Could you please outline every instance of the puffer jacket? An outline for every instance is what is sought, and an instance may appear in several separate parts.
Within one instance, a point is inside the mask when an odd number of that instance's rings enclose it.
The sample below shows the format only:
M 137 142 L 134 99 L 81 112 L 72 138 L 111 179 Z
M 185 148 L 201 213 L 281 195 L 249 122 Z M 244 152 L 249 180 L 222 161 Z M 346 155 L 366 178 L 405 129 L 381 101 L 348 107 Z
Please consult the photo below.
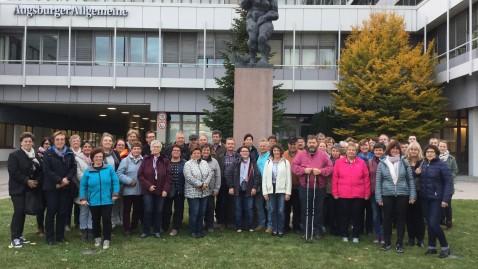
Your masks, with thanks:
M 370 180 L 367 166 L 364 160 L 358 157 L 357 156 L 351 164 L 348 160 L 347 157 L 336 160 L 332 177 L 332 196 L 346 199 L 359 198 L 369 198 L 371 194 L 370 187 Z
M 430 161 L 426 160 L 423 161 L 420 182 L 420 195 L 422 199 L 440 200 L 443 202 L 450 203 L 452 195 L 453 185 L 452 173 L 451 170 L 447 164 L 439 159 L 440 158 L 436 158 Z
M 210 188 L 203 190 L 198 189 L 204 184 L 209 184 L 213 176 L 213 174 L 208 164 L 205 160 L 192 160 L 187 161 L 184 166 L 185 188 L 185 198 L 202 198 L 206 197 L 210 195 Z
M 141 183 L 138 179 L 138 171 L 143 159 L 140 154 L 135 162 L 135 158 L 130 154 L 124 158 L 121 162 L 117 171 L 116 172 L 119 178 L 120 182 L 124 186 L 123 191 L 123 196 L 136 195 L 141 195 Z M 134 178 L 136 184 L 132 187 L 131 183 Z
M 292 185 L 291 166 L 288 160 L 282 157 L 278 164 L 278 168 L 276 182 L 276 186 L 275 193 L 273 187 L 272 178 L 273 162 L 271 157 L 265 164 L 262 177 L 262 194 L 265 195 L 269 194 L 281 193 L 291 195 Z
M 90 206 L 96 206 L 109 205 L 115 203 L 112 199 L 113 196 L 119 196 L 120 186 L 118 177 L 114 170 L 114 168 L 107 164 L 103 164 L 103 166 L 99 168 L 95 168 L 91 166 L 85 171 L 81 180 L 80 181 L 80 200 L 87 200 Z
M 214 194 L 213 193 L 213 192 L 218 193 L 221 186 L 221 177 L 222 177 L 221 173 L 221 169 L 219 165 L 218 161 L 210 156 L 208 159 L 206 159 L 207 162 L 210 167 L 211 171 L 213 175 L 210 182 L 209 181 L 208 187 L 210 190 L 210 195 Z
M 386 159 L 389 156 L 382 156 L 378 165 L 376 177 L 376 182 L 375 195 L 377 203 L 383 202 L 382 196 L 409 196 L 409 200 L 416 200 L 416 193 L 414 180 L 410 166 L 407 160 L 401 157 L 398 171 L 398 179 L 396 185 L 394 184 L 389 168 L 386 163 Z

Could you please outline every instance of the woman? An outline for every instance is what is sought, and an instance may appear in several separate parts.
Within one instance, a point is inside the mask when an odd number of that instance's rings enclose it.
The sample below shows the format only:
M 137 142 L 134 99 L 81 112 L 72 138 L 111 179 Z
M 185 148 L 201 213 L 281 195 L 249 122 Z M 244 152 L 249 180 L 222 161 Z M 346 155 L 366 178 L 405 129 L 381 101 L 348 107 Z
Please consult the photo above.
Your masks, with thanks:
M 116 174 L 113 167 L 104 163 L 105 155 L 102 148 L 94 148 L 90 155 L 92 163 L 85 171 L 81 180 L 80 187 L 80 197 L 81 205 L 85 206 L 88 205 L 92 214 L 93 226 L 93 231 L 95 240 L 94 247 L 99 247 L 102 241 L 101 234 L 101 223 L 103 227 L 103 249 L 108 249 L 110 245 L 112 228 L 111 221 L 111 213 L 114 201 L 118 198 L 120 189 L 118 176 Z
M 369 140 L 370 139 L 367 138 L 360 140 L 358 144 L 359 150 L 357 157 L 361 158 L 367 164 L 369 160 L 373 159 L 374 155 L 370 150 L 369 144 Z M 366 217 L 365 218 L 365 234 L 371 234 L 373 230 L 373 219 L 372 206 L 369 198 L 364 204 Z
M 210 168 L 213 175 L 208 185 L 209 187 L 209 196 L 207 197 L 207 201 L 204 221 L 208 232 L 214 232 L 214 216 L 215 202 L 214 200 L 218 193 L 221 186 L 221 170 L 219 164 L 216 159 L 212 157 L 213 146 L 209 143 L 205 143 L 201 148 L 201 154 L 202 159 L 206 161 Z
M 283 151 L 281 147 L 277 144 L 271 147 L 269 160 L 265 164 L 262 181 L 262 190 L 264 198 L 267 203 L 267 208 L 272 212 L 270 212 L 272 223 L 272 235 L 282 237 L 284 233 L 285 213 L 285 201 L 289 201 L 292 189 L 291 168 L 289 161 L 282 157 Z
M 34 136 L 31 132 L 23 132 L 20 136 L 21 149 L 13 152 L 9 154 L 8 162 L 9 184 L 9 192 L 13 205 L 14 210 L 10 226 L 11 232 L 11 245 L 15 248 L 21 248 L 23 244 L 27 244 L 31 242 L 23 236 L 24 225 L 26 216 L 25 209 L 25 196 L 27 191 L 39 191 L 39 188 L 41 177 L 40 157 L 35 152 L 33 148 Z
M 74 203 L 75 198 L 77 198 L 79 194 L 79 191 L 77 183 L 80 179 L 75 176 L 74 179 L 75 184 L 71 184 L 71 198 L 69 202 L 68 209 L 65 220 L 65 231 L 71 231 L 71 216 L 73 212 L 74 207 L 74 222 L 76 227 L 80 226 L 79 225 L 79 220 L 80 210 L 78 204 Z M 69 142 L 71 149 L 76 157 L 82 151 L 81 144 L 81 138 L 78 134 L 74 134 L 69 138 Z
M 123 160 L 125 157 L 129 155 L 130 151 L 127 147 L 126 149 L 126 142 L 122 139 L 121 138 L 117 140 L 116 143 L 114 150 L 119 154 L 121 160 Z M 132 142 L 130 145 L 130 146 L 132 150 Z
M 185 185 L 184 170 L 184 166 L 187 161 L 181 158 L 181 147 L 178 145 L 172 145 L 171 152 L 171 157 L 170 161 L 172 182 L 170 190 L 167 198 L 165 199 L 163 212 L 162 225 L 163 230 L 165 231 L 169 230 L 170 221 L 173 216 L 172 229 L 169 235 L 173 236 L 177 235 L 179 229 L 181 225 L 183 219 L 184 209 L 184 200 L 185 198 L 184 193 Z M 171 211 L 174 203 L 174 213 Z
M 330 156 L 330 155 L 327 151 L 327 146 L 326 142 L 323 141 L 319 143 L 318 148 L 320 150 L 325 153 L 329 158 Z
M 249 156 L 255 161 L 257 161 L 259 154 L 257 148 L 256 149 L 253 145 L 253 136 L 250 134 L 246 134 L 244 137 L 243 147 L 244 146 L 248 148 L 250 153 Z M 237 151 L 238 155 L 239 153 L 239 148 Z
M 119 153 L 113 149 L 114 142 L 115 144 L 114 137 L 110 134 L 106 132 L 102 134 L 101 142 L 101 146 L 105 155 L 105 163 L 113 167 L 115 171 L 118 169 L 121 159 Z M 114 229 L 117 225 L 121 225 L 122 213 L 122 208 L 123 202 L 121 198 L 121 192 L 120 190 L 118 199 L 116 199 L 113 205 L 112 214 L 112 228 Z
M 42 199 L 44 207 L 43 211 L 39 214 L 36 217 L 37 221 L 38 235 L 41 237 L 45 237 L 44 226 L 45 213 L 44 213 L 46 206 L 46 202 L 45 197 L 42 193 Z M 45 154 L 50 145 L 52 145 L 52 141 L 51 137 L 44 137 L 41 142 L 40 146 L 38 149 L 37 153 L 39 157 L 40 164 L 42 164 L 44 157 Z M 41 190 L 43 186 L 39 185 L 39 190 Z M 41 182 L 44 181 L 42 177 Z
M 229 195 L 234 196 L 235 218 L 236 231 L 239 233 L 242 232 L 242 219 L 243 213 L 246 217 L 247 223 L 247 228 L 250 232 L 254 232 L 253 225 L 253 209 L 254 197 L 257 193 L 257 189 L 261 186 L 261 175 L 258 167 L 255 161 L 250 156 L 250 149 L 246 146 L 241 146 L 238 150 L 240 157 L 234 161 L 232 169 L 232 176 L 228 178 Z
M 325 140 L 325 142 L 327 146 L 327 151 L 330 155 L 332 150 L 332 149 L 335 143 L 335 140 L 331 137 L 326 137 Z
M 124 186 L 123 191 L 123 199 L 124 203 L 123 212 L 123 220 L 124 236 L 129 237 L 138 226 L 139 221 L 142 214 L 142 210 L 143 206 L 142 202 L 143 198 L 141 194 L 141 185 L 138 179 L 138 171 L 143 159 L 141 155 L 142 149 L 141 143 L 137 141 L 131 142 L 131 153 L 121 161 L 120 165 L 117 172 L 120 182 Z M 131 213 L 131 209 L 133 209 L 132 218 L 130 218 Z
M 417 199 L 415 203 L 408 206 L 406 219 L 408 235 L 408 246 L 415 246 L 415 239 L 416 239 L 418 247 L 424 247 L 425 224 L 420 202 L 420 181 L 421 167 L 424 157 L 420 145 L 416 142 L 410 143 L 405 156 L 410 165 L 415 182 L 416 191 L 417 195 Z
M 384 234 L 385 242 L 380 249 L 385 252 L 391 248 L 392 224 L 392 220 L 396 221 L 397 232 L 396 253 L 404 253 L 403 240 L 405 229 L 406 212 L 409 204 L 414 204 L 416 200 L 416 193 L 414 180 L 410 166 L 407 160 L 405 160 L 401 154 L 400 142 L 396 140 L 393 140 L 388 143 L 385 153 L 381 158 L 377 168 L 375 196 L 377 202 L 382 208 L 384 216 Z
M 143 203 L 143 232 L 140 237 L 143 239 L 147 238 L 150 234 L 150 228 L 154 223 L 153 230 L 154 234 L 157 239 L 161 239 L 160 231 L 163 205 L 171 186 L 171 168 L 168 157 L 161 153 L 162 145 L 159 140 L 153 140 L 151 143 L 151 154 L 144 157 L 138 171 L 138 179 L 140 182 L 142 187 Z
M 336 236 L 340 235 L 339 232 L 339 228 L 337 220 L 337 202 L 332 194 L 332 175 L 327 177 L 326 193 L 325 206 L 326 210 L 325 211 L 325 222 L 329 227 L 329 231 L 331 235 L 336 235 Z M 330 159 L 333 165 L 335 166 L 336 161 L 341 158 L 341 148 L 339 144 L 334 144 L 331 149 Z
M 373 159 L 374 155 L 374 153 L 370 151 L 369 140 L 370 139 L 361 139 L 358 144 L 359 148 L 359 152 L 357 155 L 357 157 L 361 158 L 363 160 L 367 163 L 369 159 L 370 160 Z
M 43 164 L 43 170 L 44 176 L 43 189 L 47 204 L 47 209 L 45 225 L 46 239 L 48 244 L 52 245 L 57 242 L 62 243 L 66 243 L 67 241 L 64 235 L 65 227 L 65 220 L 68 208 L 67 207 L 71 198 L 71 194 L 70 183 L 72 183 L 76 175 L 77 167 L 73 151 L 66 145 L 66 131 L 57 131 L 52 136 L 54 145 L 49 148 L 46 153 Z
M 382 213 L 381 207 L 377 204 L 375 196 L 376 180 L 377 170 L 379 162 L 380 164 L 380 159 L 383 155 L 386 148 L 384 144 L 379 142 L 374 145 L 373 150 L 374 156 L 372 159 L 368 160 L 367 164 L 369 172 L 370 180 L 371 197 L 370 201 L 372 212 L 372 222 L 373 230 L 375 234 L 375 239 L 372 243 L 380 244 L 378 243 L 385 244 L 383 231 L 382 218 L 383 214 Z
M 438 239 L 441 245 L 440 258 L 447 258 L 450 254 L 450 249 L 443 231 L 440 225 L 440 220 L 442 216 L 442 208 L 446 208 L 451 201 L 453 186 L 452 172 L 447 164 L 439 159 L 439 148 L 433 145 L 427 145 L 425 148 L 425 159 L 422 165 L 420 180 L 420 194 L 422 209 L 426 219 L 428 235 L 428 249 L 425 254 L 437 254 L 436 241 Z
M 208 185 L 213 177 L 213 174 L 207 162 L 207 161 L 201 159 L 201 149 L 197 146 L 191 149 L 191 159 L 187 161 L 184 167 L 185 187 L 185 197 L 187 198 L 189 207 L 189 227 L 191 236 L 195 238 L 200 238 L 205 236 L 202 231 L 205 212 L 206 208 L 207 198 L 209 196 L 210 192 Z
M 127 132 L 126 137 L 127 140 L 126 147 L 129 150 L 131 150 L 131 146 L 132 142 L 141 140 L 140 139 L 140 136 L 138 131 L 133 129 L 131 129 Z
M 78 186 L 78 188 L 80 187 L 82 178 L 84 173 L 91 164 L 91 158 L 92 145 L 90 141 L 83 141 L 82 147 L 82 151 L 74 157 L 77 163 L 77 168 L 76 177 L 79 181 L 75 182 Z M 81 235 L 81 240 L 84 241 L 88 239 L 89 235 L 92 236 L 93 227 L 92 224 L 92 216 L 88 205 L 82 205 L 79 196 L 75 198 L 75 203 L 78 203 L 80 206 L 80 210 L 79 223 Z M 89 238 L 93 239 L 94 237 Z
M 447 147 L 447 141 L 445 140 L 440 140 L 438 147 L 440 151 L 440 155 L 439 156 L 440 160 L 446 162 L 450 169 L 451 169 L 453 182 L 453 186 L 452 195 L 454 194 L 454 189 L 455 179 L 457 175 L 458 171 L 457 163 L 455 157 L 450 154 Z M 443 221 L 447 227 L 447 228 L 451 228 L 452 226 L 452 210 L 451 199 L 450 202 L 447 207 L 444 208 L 444 217 Z
M 337 201 L 340 233 L 344 242 L 348 242 L 349 235 L 348 232 L 349 224 L 352 223 L 353 227 L 352 235 L 353 239 L 353 243 L 359 243 L 359 237 L 363 224 L 364 201 L 370 199 L 370 182 L 368 170 L 365 162 L 361 159 L 357 157 L 357 145 L 354 143 L 348 143 L 346 150 L 346 157 L 336 160 L 332 177 L 332 194 Z

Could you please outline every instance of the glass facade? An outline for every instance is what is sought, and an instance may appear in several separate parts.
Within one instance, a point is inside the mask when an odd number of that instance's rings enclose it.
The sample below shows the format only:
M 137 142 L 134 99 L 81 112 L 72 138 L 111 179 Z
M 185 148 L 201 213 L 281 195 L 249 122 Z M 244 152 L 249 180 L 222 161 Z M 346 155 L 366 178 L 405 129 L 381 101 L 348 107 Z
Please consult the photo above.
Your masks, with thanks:
M 190 134 L 205 135 L 211 142 L 212 135 L 212 131 L 204 124 L 203 119 L 204 115 L 178 114 L 169 114 L 169 121 L 167 125 L 167 132 L 166 143 L 174 143 L 176 133 L 181 130 L 185 133 L 186 137 L 186 143 L 188 143 L 188 138 Z

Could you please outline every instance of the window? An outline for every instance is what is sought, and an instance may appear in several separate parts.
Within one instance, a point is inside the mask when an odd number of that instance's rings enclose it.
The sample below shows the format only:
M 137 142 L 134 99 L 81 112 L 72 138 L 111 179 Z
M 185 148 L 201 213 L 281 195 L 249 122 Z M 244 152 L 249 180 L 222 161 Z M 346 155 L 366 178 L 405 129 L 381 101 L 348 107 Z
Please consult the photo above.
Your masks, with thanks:
M 197 56 L 197 33 L 181 33 L 181 57 L 180 62 L 182 67 L 194 67 L 196 62 Z M 190 64 L 192 65 L 186 65 L 183 63 Z
M 9 55 L 8 59 L 11 60 L 15 61 L 16 60 L 22 60 L 22 40 L 23 40 L 22 36 L 10 36 L 9 39 Z M 19 63 L 21 62 L 16 62 Z
M 14 124 L 3 123 L 0 123 L 0 148 L 13 148 Z
M 206 32 L 206 49 L 204 52 L 204 33 L 198 33 L 197 38 L 197 63 L 202 64 L 204 63 L 204 57 L 205 55 L 206 63 L 209 64 L 214 64 L 214 54 L 215 38 L 214 33 L 210 32 Z
M 5 38 L 4 36 L 0 36 L 0 61 L 6 60 L 5 59 Z
M 196 115 L 183 115 L 183 119 L 182 123 L 183 123 L 182 129 L 187 135 L 192 134 L 197 134 L 196 129 L 197 122 Z
M 67 64 L 68 60 L 69 52 L 68 54 L 69 42 L 69 35 L 68 31 L 59 31 L 59 40 L 58 45 L 59 47 L 58 52 L 58 56 L 59 64 Z M 71 61 L 75 61 L 75 41 L 74 43 L 75 38 L 75 34 L 76 33 L 72 32 L 72 40 L 70 58 L 71 56 Z
M 43 37 L 43 63 L 52 63 L 57 60 L 58 37 L 58 35 L 56 34 L 44 34 Z
M 129 51 L 130 57 L 129 62 L 130 62 L 129 66 L 135 66 L 142 65 L 144 62 L 144 36 L 131 36 L 130 39 L 130 46 Z
M 30 30 L 27 34 L 26 45 L 26 57 L 27 63 L 38 63 L 38 60 L 40 60 L 40 45 L 41 33 L 36 31 L 30 32 Z
M 180 120 L 181 115 L 177 114 L 170 114 L 170 117 L 171 119 L 168 125 L 168 138 L 169 136 L 168 142 L 173 143 L 175 142 L 176 134 L 180 129 L 181 118 Z
M 168 64 L 168 66 L 175 67 L 177 67 L 177 63 L 179 63 L 179 33 L 164 33 L 163 36 L 163 62 Z
M 95 38 L 95 64 L 98 65 L 107 65 L 109 64 L 110 54 L 110 36 L 108 35 L 97 35 Z
M 152 35 L 152 34 L 147 36 L 147 49 L 146 62 L 149 63 L 155 64 L 151 66 L 157 66 L 156 64 L 159 63 L 159 43 L 160 41 L 158 35 Z
M 87 65 L 91 65 L 92 57 L 92 33 L 88 31 L 77 31 L 76 34 L 76 58 L 77 64 Z
M 324 35 L 319 35 L 319 62 L 320 68 L 333 69 L 335 69 L 336 64 L 337 66 L 336 59 L 336 36 L 332 34 L 322 34 Z
M 116 65 L 120 66 L 124 66 L 125 65 L 126 55 L 125 43 L 126 37 L 125 38 L 124 34 L 118 34 L 117 32 L 116 41 Z
M 273 53 L 273 56 L 269 59 L 269 63 L 275 65 L 281 65 L 282 63 L 282 52 L 283 48 L 282 47 L 282 40 L 276 40 L 272 39 L 268 41 L 268 42 L 271 47 L 271 56 Z

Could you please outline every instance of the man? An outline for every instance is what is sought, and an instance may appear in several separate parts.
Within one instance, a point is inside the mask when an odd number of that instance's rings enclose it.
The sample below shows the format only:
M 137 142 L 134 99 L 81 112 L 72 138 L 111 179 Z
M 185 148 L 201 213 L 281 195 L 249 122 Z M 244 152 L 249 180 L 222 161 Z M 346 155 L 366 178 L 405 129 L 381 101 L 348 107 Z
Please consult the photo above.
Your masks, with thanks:
M 254 204 L 256 208 L 257 218 L 257 226 L 254 230 L 262 230 L 267 226 L 266 232 L 271 234 L 272 230 L 272 221 L 266 219 L 264 208 L 264 198 L 261 189 L 261 185 L 257 190 L 257 194 L 254 200 Z M 263 175 L 264 167 L 270 155 L 268 141 L 263 137 L 259 142 L 259 154 L 257 160 L 257 165 L 259 169 L 261 176 Z
M 223 145 L 221 141 L 222 139 L 222 134 L 219 130 L 215 130 L 212 132 L 213 146 L 213 157 L 217 159 L 221 156 L 226 152 L 226 149 L 224 145 Z
M 324 152 L 317 150 L 318 146 L 317 138 L 313 135 L 309 135 L 307 138 L 307 149 L 299 153 L 292 163 L 292 172 L 300 177 L 299 195 L 301 203 L 301 219 L 302 223 L 303 237 L 307 238 L 310 236 L 317 240 L 321 238 L 321 233 L 322 231 L 319 223 L 323 212 L 323 205 L 326 192 L 326 177 L 330 175 L 333 171 L 333 165 L 330 159 Z M 312 216 L 314 216 L 314 220 L 312 223 Z M 307 212 L 308 214 L 308 218 L 306 218 Z
M 429 143 L 431 145 L 433 145 L 437 147 L 439 146 L 439 139 L 437 138 L 430 138 Z
M 183 131 L 178 131 L 176 134 L 176 139 L 174 143 L 176 145 L 180 146 L 181 148 L 181 158 L 187 160 L 191 159 L 190 158 L 190 149 L 185 143 L 185 135 Z M 170 145 L 164 150 L 164 154 L 166 154 L 170 160 L 171 156 L 172 145 Z
M 270 135 L 267 140 L 268 142 L 268 144 L 269 148 L 276 144 L 277 144 L 277 136 L 275 135 Z
M 198 135 L 194 134 L 191 134 L 189 137 L 189 143 L 186 144 L 189 149 L 190 149 L 198 145 Z
M 295 174 L 291 172 L 292 178 L 292 194 L 291 192 L 290 200 L 285 202 L 285 231 L 290 231 L 290 213 L 293 208 L 293 214 L 292 227 L 294 231 L 300 232 L 301 228 L 300 223 L 301 210 L 299 196 L 299 177 Z M 291 136 L 288 141 L 288 149 L 283 153 L 283 157 L 292 163 L 294 159 L 300 151 L 297 148 L 297 137 Z
M 412 135 L 410 137 L 409 135 L 408 142 L 410 144 L 413 142 L 417 142 L 417 140 L 416 136 Z
M 385 134 L 381 134 L 379 137 L 379 142 L 383 143 L 386 147 L 390 141 L 388 136 Z
M 297 136 L 297 149 L 301 151 L 305 149 L 305 141 L 303 137 L 299 136 L 298 138 Z
M 208 143 L 208 139 L 205 135 L 201 135 L 200 137 L 199 135 L 198 143 L 199 147 L 201 147 L 202 149 L 203 145 L 206 145 L 204 144 Z
M 317 136 L 317 141 L 319 145 L 322 141 L 323 142 L 325 143 L 326 136 L 322 133 L 318 133 Z
M 401 154 L 404 155 L 406 154 L 409 144 L 408 142 L 402 142 L 404 143 L 400 143 L 401 150 Z
M 152 141 L 155 140 L 155 133 L 152 131 L 148 131 L 145 136 L 147 144 L 146 142 L 146 144 L 142 146 L 142 150 L 141 155 L 143 156 L 152 154 L 151 153 L 151 151 L 150 146 Z
M 235 151 L 235 143 L 233 137 L 226 138 L 225 150 L 224 154 L 220 155 L 218 159 L 219 164 L 221 171 L 221 187 L 218 194 L 216 202 L 216 208 L 215 210 L 217 223 L 221 228 L 225 228 L 229 224 L 234 222 L 234 212 L 233 201 L 232 197 L 228 193 L 228 188 L 227 181 L 232 177 L 233 163 L 240 156 Z

